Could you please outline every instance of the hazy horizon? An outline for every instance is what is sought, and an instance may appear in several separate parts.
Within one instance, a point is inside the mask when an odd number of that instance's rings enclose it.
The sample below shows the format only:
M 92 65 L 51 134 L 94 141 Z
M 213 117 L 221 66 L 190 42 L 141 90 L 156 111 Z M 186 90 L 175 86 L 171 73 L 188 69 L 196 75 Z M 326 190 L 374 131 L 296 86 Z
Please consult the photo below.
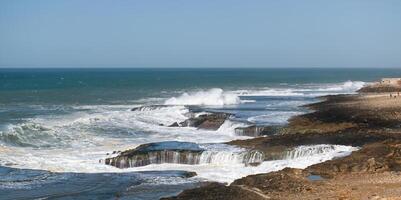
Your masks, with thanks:
M 383 1 L 363 0 L 316 1 L 312 0 L 290 1 L 263 1 L 259 0 L 250 2 L 225 0 L 196 2 L 190 1 L 167 1 L 155 0 L 143 2 L 135 1 L 95 1 L 61 0 L 57 1 L 45 0 L 32 1 L 24 0 L 19 1 L 5 0 L 0 2 L 0 68 L 397 68 L 401 67 L 401 11 L 401 1 L 389 0 Z

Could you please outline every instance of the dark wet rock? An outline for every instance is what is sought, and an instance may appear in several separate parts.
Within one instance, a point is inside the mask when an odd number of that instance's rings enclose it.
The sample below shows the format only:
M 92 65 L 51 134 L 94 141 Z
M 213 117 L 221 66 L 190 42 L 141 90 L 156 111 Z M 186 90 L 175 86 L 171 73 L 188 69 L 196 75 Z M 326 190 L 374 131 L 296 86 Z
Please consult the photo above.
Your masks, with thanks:
M 134 149 L 129 150 L 121 152 L 118 156 L 111 158 L 105 159 L 105 164 L 114 166 L 119 168 L 123 168 L 136 167 L 143 166 L 151 164 L 172 163 L 183 164 L 198 164 L 200 156 L 204 150 L 194 143 L 169 141 L 168 142 L 150 143 L 141 145 Z
M 179 124 L 176 122 L 172 123 L 174 124 L 169 125 L 169 127 L 179 127 Z
M 190 118 L 180 123 L 179 124 L 179 125 L 184 127 L 188 126 L 192 127 L 196 127 L 200 129 L 203 129 L 216 130 L 232 115 L 228 113 L 212 113 L 208 114 L 203 114 L 196 117 Z
M 142 106 L 130 109 L 132 110 L 130 111 L 148 111 L 155 110 L 168 107 L 168 105 L 148 105 L 146 106 Z
M 188 178 L 189 178 L 197 176 L 197 173 L 195 172 L 185 172 L 185 176 L 183 177 Z

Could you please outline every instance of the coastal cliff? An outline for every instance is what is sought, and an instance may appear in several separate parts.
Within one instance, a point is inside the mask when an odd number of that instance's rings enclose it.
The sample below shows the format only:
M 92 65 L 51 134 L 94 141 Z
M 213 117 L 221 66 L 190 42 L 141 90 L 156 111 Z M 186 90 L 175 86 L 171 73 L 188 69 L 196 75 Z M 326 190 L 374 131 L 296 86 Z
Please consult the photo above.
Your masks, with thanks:
M 360 150 L 353 152 L 348 156 L 313 165 L 304 169 L 295 169 L 287 168 L 280 171 L 263 174 L 252 175 L 239 179 L 228 185 L 212 183 L 202 187 L 184 191 L 176 197 L 170 197 L 165 199 L 273 199 L 380 199 L 389 198 L 393 199 L 401 197 L 401 96 L 395 93 L 398 89 L 397 82 L 384 82 L 366 86 L 357 94 L 328 96 L 322 98 L 322 102 L 307 105 L 313 112 L 291 118 L 287 126 L 282 128 L 278 134 L 244 140 L 238 140 L 227 143 L 229 144 L 264 152 L 266 157 L 273 157 L 278 155 L 282 152 L 300 145 L 323 144 L 359 146 Z M 392 89 L 388 90 L 390 84 Z

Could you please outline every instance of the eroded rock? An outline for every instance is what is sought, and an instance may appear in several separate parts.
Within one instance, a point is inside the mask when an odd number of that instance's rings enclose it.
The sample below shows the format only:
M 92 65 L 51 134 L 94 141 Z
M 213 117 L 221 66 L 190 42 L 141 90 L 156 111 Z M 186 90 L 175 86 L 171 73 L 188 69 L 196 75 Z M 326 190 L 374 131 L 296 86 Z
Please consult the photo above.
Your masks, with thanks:
M 185 142 L 167 141 L 169 142 L 150 143 L 141 145 L 134 149 L 129 150 L 121 152 L 118 156 L 110 158 L 105 159 L 105 164 L 114 166 L 119 168 L 123 168 L 136 167 L 143 166 L 151 164 L 172 163 L 183 164 L 198 164 L 201 155 L 204 150 L 194 143 Z
M 212 113 L 208 114 L 204 114 L 194 117 L 192 117 L 182 122 L 178 123 L 180 125 L 178 126 L 187 127 L 196 127 L 200 129 L 216 130 L 219 129 L 222 124 L 232 115 L 228 113 Z M 169 126 L 174 126 L 177 124 L 175 123 Z

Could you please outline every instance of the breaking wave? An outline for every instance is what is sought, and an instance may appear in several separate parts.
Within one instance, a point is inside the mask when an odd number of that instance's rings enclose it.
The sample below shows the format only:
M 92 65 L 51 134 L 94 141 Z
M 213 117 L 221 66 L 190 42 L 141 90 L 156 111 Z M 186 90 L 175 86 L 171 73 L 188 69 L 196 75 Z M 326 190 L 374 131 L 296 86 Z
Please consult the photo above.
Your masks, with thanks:
M 184 93 L 181 95 L 177 97 L 173 97 L 166 100 L 165 103 L 167 105 L 203 105 L 220 106 L 227 105 L 238 104 L 241 102 L 239 96 L 233 93 L 229 92 L 224 92 L 222 89 L 218 88 L 212 88 L 214 89 L 204 90 L 192 93 Z
M 55 145 L 53 144 L 60 142 L 62 139 L 58 137 L 52 129 L 36 123 L 23 123 L 19 125 L 9 125 L 4 131 L 0 131 L 0 141 L 18 146 L 25 147 L 50 147 Z M 69 139 L 66 136 L 65 141 Z

